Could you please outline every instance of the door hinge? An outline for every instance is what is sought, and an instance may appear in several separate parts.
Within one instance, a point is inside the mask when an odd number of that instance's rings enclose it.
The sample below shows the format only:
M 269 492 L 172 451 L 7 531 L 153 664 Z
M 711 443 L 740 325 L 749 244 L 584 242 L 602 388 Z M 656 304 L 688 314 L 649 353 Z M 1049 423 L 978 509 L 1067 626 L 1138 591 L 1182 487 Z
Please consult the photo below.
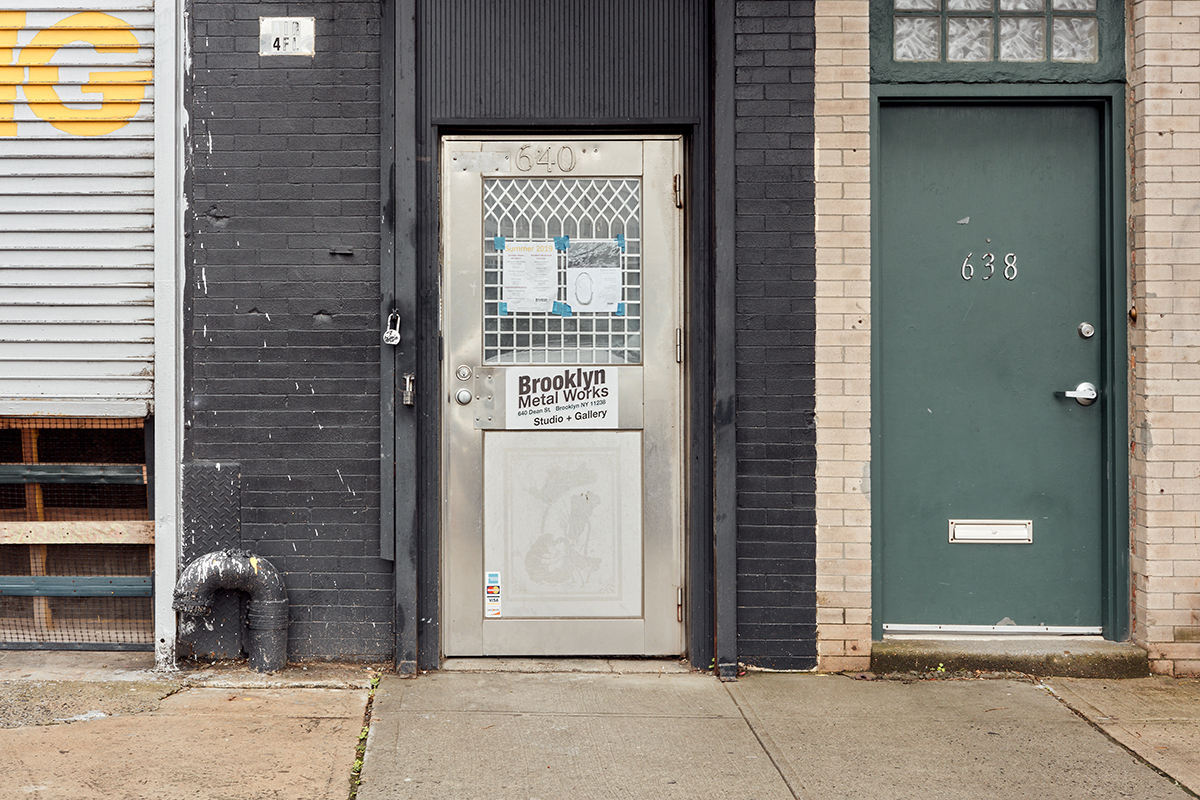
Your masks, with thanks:
M 682 587 L 677 587 L 677 622 L 683 622 L 683 609 L 684 595 Z
M 683 359 L 683 342 L 682 329 L 677 327 L 676 332 L 676 359 L 677 363 L 682 363 Z
M 683 180 L 681 174 L 675 174 L 673 182 L 674 194 L 674 200 L 676 208 L 681 209 L 683 208 Z

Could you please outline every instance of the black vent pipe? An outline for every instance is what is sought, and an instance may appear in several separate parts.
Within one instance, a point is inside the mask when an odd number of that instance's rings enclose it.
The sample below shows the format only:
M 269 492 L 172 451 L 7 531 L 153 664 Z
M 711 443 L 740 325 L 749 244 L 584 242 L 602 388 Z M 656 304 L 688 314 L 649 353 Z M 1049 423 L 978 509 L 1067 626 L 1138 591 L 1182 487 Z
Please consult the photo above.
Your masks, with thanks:
M 249 640 L 247 649 L 251 669 L 261 672 L 274 672 L 286 666 L 288 615 L 288 601 L 284 581 L 279 572 L 266 560 L 247 551 L 226 549 L 201 555 L 184 569 L 175 586 L 173 607 L 184 615 L 205 616 L 211 613 L 215 591 L 219 589 L 244 591 L 249 595 L 248 616 Z

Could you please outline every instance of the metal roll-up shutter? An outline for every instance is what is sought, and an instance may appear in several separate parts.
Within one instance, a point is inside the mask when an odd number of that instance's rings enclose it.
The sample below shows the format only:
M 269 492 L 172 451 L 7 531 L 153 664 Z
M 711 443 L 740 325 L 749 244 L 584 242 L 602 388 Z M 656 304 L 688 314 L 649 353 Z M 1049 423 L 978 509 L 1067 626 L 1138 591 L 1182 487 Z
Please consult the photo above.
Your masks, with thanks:
M 154 359 L 154 129 L 153 114 L 154 10 L 152 2 L 106 0 L 100 9 L 71 0 L 17 0 L 18 10 L 0 10 L 0 414 L 38 415 L 143 416 L 152 411 Z

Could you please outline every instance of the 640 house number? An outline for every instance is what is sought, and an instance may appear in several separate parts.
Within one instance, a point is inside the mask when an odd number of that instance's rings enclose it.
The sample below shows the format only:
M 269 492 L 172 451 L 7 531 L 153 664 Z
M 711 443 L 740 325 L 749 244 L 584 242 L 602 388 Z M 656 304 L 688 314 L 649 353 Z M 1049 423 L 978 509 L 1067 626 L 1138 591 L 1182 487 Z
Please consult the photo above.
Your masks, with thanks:
M 982 280 L 986 281 L 992 278 L 997 270 L 996 255 L 992 253 L 984 253 L 980 259 L 979 274 Z M 1018 272 L 1016 253 L 1006 253 L 1003 258 L 1003 265 L 1001 269 L 1001 273 L 1005 279 L 1011 281 L 1016 279 Z M 962 264 L 960 272 L 963 280 L 970 281 L 976 276 L 976 265 L 972 263 L 973 253 L 968 253 Z
M 519 171 L 526 172 L 543 170 L 549 173 L 558 170 L 562 172 L 570 172 L 575 169 L 577 162 L 577 156 L 575 150 L 569 145 L 538 145 L 526 144 L 519 148 L 516 158 L 516 166 Z

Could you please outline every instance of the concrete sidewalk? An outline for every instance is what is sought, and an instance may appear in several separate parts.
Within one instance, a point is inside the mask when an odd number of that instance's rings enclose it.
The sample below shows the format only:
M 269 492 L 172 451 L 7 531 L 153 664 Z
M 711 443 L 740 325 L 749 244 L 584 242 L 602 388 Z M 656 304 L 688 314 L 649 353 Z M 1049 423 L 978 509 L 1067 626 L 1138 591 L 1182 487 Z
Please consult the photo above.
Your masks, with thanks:
M 351 771 L 373 673 L 361 666 L 325 665 L 295 666 L 271 676 L 250 672 L 243 666 L 154 673 L 151 653 L 1 651 L 0 656 L 0 797 L 45 800 L 345 800 L 349 797 Z
M 1146 757 L 1196 790 L 1200 721 L 1193 706 L 1197 682 L 1154 679 L 1127 681 L 1049 680 L 1045 685 L 1023 680 L 866 681 L 838 675 L 752 674 L 725 685 L 706 675 L 668 669 L 646 672 L 601 662 L 593 671 L 541 673 L 440 671 L 409 681 L 386 675 L 376 695 L 359 799 L 434 798 L 653 798 L 737 797 L 741 800 L 786 800 L 793 798 L 1093 798 L 1183 798 L 1196 796 L 1151 768 L 1074 712 L 1073 708 L 1115 727 L 1117 738 Z M 1157 703 L 1165 713 L 1146 709 L 1146 702 Z
M 1171 678 L 1159 676 L 1132 680 L 1087 680 L 1064 678 L 1047 679 L 1044 683 L 1070 707 L 1118 743 L 1192 791 L 1196 795 L 1200 795 L 1200 680 Z
M 359 799 L 438 798 L 518 799 L 735 797 L 741 800 L 874 798 L 1186 798 L 1200 791 L 1200 681 L 1156 677 L 1131 680 L 859 680 L 848 676 L 751 673 L 727 685 L 673 661 L 447 661 L 447 669 L 408 680 L 385 674 L 376 694 Z M 45 800 L 345 800 L 374 668 L 360 665 L 294 665 L 275 675 L 259 675 L 239 666 L 155 673 L 149 654 L 0 652 L 0 797 Z

